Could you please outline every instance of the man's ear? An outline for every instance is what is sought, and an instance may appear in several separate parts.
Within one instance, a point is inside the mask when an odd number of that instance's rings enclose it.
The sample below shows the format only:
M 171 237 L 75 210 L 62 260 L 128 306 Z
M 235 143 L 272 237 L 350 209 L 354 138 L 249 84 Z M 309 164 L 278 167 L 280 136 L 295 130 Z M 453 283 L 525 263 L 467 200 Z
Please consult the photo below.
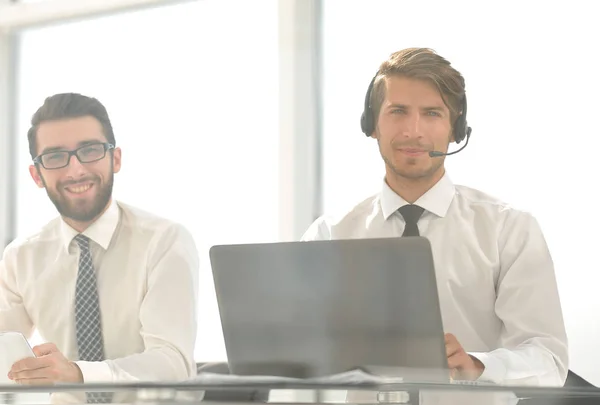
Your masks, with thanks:
M 375 125 L 371 134 L 370 133 L 370 137 L 374 139 L 378 139 L 378 136 L 377 125 Z
M 113 171 L 114 173 L 118 173 L 120 171 L 121 167 L 121 157 L 122 155 L 121 148 L 117 147 L 112 151 L 113 167 Z
M 44 184 L 41 175 L 37 166 L 38 165 L 30 165 L 29 167 L 29 171 L 31 176 L 33 180 L 39 188 L 44 188 Z

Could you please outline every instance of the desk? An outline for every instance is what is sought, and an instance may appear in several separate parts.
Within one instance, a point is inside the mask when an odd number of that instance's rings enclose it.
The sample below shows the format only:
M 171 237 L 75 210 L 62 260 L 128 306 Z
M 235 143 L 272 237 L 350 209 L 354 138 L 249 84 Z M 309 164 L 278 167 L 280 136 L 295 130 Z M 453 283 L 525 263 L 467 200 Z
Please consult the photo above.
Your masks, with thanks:
M 34 395 L 49 393 L 77 394 L 81 397 L 84 391 L 113 391 L 119 394 L 114 397 L 129 398 L 125 403 L 182 404 L 203 403 L 209 405 L 246 405 L 260 403 L 294 404 L 307 403 L 320 404 L 343 403 L 389 405 L 395 404 L 428 405 L 581 405 L 600 404 L 600 389 L 591 387 L 577 388 L 570 387 L 562 388 L 495 387 L 449 384 L 432 384 L 422 383 L 350 386 L 346 385 L 306 384 L 298 383 L 288 384 L 200 384 L 192 382 L 175 384 L 160 383 L 63 385 L 50 387 L 0 386 L 0 403 L 20 404 L 29 403 L 27 399 Z

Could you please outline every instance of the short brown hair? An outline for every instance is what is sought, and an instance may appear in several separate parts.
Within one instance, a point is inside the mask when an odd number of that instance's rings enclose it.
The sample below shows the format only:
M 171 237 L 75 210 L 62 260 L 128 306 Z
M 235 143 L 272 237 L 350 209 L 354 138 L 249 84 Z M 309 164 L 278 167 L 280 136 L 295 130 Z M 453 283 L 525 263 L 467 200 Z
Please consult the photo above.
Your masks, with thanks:
M 451 124 L 453 128 L 459 115 L 462 111 L 462 107 L 465 96 L 465 82 L 463 76 L 451 66 L 449 61 L 438 55 L 432 49 L 424 48 L 408 48 L 391 54 L 389 58 L 382 63 L 374 80 L 373 88 L 370 95 L 370 104 L 373 116 L 373 123 L 376 124 L 386 92 L 386 78 L 393 76 L 402 76 L 429 81 L 438 89 L 445 104 L 450 111 Z
M 92 116 L 98 120 L 102 126 L 105 137 L 110 144 L 115 145 L 115 139 L 111 122 L 106 109 L 97 99 L 74 93 L 63 93 L 51 96 L 45 99 L 44 104 L 36 111 L 31 120 L 31 127 L 28 131 L 28 135 L 29 149 L 32 159 L 37 156 L 37 130 L 40 124 L 44 122 L 51 121 L 88 116 Z

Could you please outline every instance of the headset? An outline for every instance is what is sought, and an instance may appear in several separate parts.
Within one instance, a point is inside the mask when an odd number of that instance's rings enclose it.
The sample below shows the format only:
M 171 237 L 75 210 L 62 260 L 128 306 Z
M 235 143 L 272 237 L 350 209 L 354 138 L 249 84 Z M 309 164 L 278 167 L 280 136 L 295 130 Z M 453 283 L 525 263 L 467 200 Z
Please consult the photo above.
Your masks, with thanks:
M 462 102 L 462 112 L 458 117 L 453 128 L 454 141 L 458 144 L 466 139 L 465 145 L 456 151 L 448 153 L 433 151 L 430 152 L 430 156 L 435 157 L 450 155 L 459 152 L 467 146 L 472 129 L 467 125 L 467 100 L 465 95 Z M 379 73 L 379 71 L 373 78 L 370 83 L 365 97 L 364 108 L 361 118 L 361 129 L 364 134 L 369 137 L 371 136 L 375 129 L 376 118 L 374 117 L 370 101 L 374 83 Z

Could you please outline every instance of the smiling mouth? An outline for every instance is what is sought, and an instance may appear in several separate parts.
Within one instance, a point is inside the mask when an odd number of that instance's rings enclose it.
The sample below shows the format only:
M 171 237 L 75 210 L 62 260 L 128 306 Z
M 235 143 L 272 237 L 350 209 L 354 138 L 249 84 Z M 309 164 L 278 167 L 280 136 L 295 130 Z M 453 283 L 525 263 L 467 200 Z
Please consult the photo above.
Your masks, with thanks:
M 93 183 L 88 183 L 86 184 L 69 186 L 64 188 L 69 192 L 73 194 L 82 194 L 88 191 L 93 185 Z
M 407 154 L 411 154 L 415 155 L 416 154 L 420 154 L 425 153 L 425 150 L 421 149 L 411 149 L 405 148 L 407 149 L 400 149 L 400 151 Z

